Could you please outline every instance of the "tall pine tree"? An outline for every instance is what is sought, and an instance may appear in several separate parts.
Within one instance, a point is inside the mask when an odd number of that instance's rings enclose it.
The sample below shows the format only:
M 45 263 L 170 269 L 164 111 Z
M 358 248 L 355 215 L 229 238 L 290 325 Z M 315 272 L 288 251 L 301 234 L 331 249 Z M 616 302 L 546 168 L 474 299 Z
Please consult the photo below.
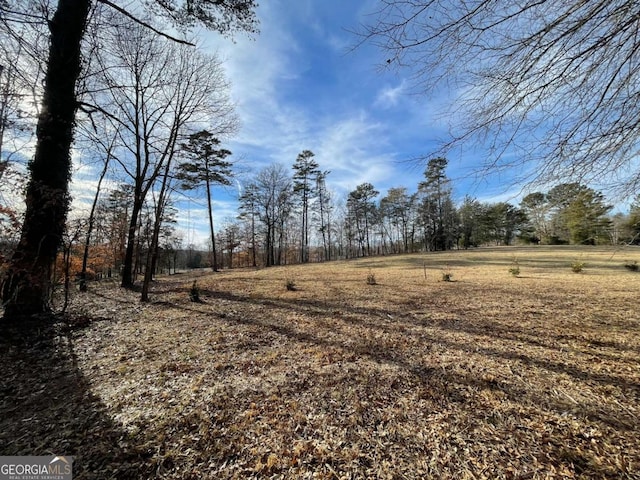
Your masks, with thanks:
M 183 189 L 191 190 L 204 186 L 206 190 L 206 194 L 212 250 L 211 264 L 213 271 L 217 271 L 218 261 L 217 257 L 213 216 L 212 194 L 211 190 L 213 185 L 230 185 L 232 173 L 231 168 L 232 164 L 225 160 L 231 153 L 228 149 L 218 148 L 221 142 L 211 133 L 203 129 L 202 131 L 190 135 L 188 142 L 182 145 L 182 150 L 190 160 L 179 165 L 177 177 L 180 181 Z
M 293 192 L 299 197 L 301 204 L 301 236 L 300 259 L 301 263 L 305 263 L 309 261 L 309 205 L 311 201 L 315 196 L 317 192 L 318 177 L 320 174 L 319 165 L 314 159 L 314 153 L 309 150 L 305 150 L 298 155 L 293 167 L 294 171 L 293 180 Z

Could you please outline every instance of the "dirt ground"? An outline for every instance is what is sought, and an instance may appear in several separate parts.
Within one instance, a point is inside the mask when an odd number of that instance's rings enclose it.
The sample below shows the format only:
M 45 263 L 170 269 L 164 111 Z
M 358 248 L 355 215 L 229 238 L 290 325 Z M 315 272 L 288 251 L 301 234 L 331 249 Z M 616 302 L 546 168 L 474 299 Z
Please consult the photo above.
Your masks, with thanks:
M 74 293 L 67 320 L 40 330 L 20 344 L 1 339 L 0 420 L 0 452 L 4 455 L 48 454 L 75 455 L 74 478 L 243 479 L 247 478 L 336 479 L 447 479 L 640 478 L 640 274 L 623 266 L 640 260 L 640 249 L 534 247 L 489 249 L 376 258 L 255 270 L 185 273 L 156 280 L 149 305 L 138 303 L 138 295 L 108 283 L 93 284 L 87 294 Z M 189 291 L 195 278 L 202 303 L 190 302 Z M 581 273 L 572 272 L 571 265 L 583 264 Z

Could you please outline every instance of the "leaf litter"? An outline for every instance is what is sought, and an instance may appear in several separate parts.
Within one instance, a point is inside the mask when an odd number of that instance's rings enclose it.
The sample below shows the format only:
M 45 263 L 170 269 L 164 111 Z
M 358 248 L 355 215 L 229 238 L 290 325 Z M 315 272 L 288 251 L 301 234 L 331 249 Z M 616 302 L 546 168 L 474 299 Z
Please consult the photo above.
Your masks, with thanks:
M 152 304 L 138 304 L 137 295 L 108 284 L 95 285 L 90 293 L 73 297 L 69 324 L 54 325 L 48 337 L 59 339 L 46 349 L 37 344 L 3 349 L 4 372 L 0 448 L 6 454 L 25 454 L 62 449 L 61 454 L 76 455 L 78 478 L 295 478 L 308 479 L 405 478 L 532 479 L 555 478 L 640 478 L 640 329 L 636 303 L 640 275 L 603 269 L 580 275 L 546 267 L 534 252 L 529 263 L 521 262 L 524 278 L 513 278 L 502 264 L 480 265 L 459 253 L 452 282 L 441 282 L 438 264 L 451 259 L 437 256 L 427 277 L 423 265 L 431 256 L 409 256 L 255 270 L 244 269 L 197 276 L 202 303 L 189 302 L 192 274 L 161 278 L 153 284 Z M 50 389 L 57 368 L 63 381 L 57 395 L 44 395 L 41 388 Z M 297 290 L 287 291 L 285 281 L 294 277 Z M 366 283 L 369 271 L 375 272 L 377 285 Z M 507 265 L 512 253 L 494 254 Z M 58 415 L 53 427 L 46 422 L 52 412 Z M 30 386 L 20 386 L 23 377 L 30 377 Z

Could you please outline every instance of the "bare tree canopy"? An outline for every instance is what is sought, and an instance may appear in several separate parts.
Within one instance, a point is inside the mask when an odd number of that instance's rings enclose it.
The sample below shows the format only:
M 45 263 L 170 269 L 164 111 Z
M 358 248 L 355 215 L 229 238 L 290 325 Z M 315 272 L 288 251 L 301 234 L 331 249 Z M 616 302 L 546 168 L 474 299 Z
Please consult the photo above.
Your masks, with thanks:
M 571 0 L 564 2 L 545 0 L 381 0 L 373 21 L 360 31 L 366 40 L 383 49 L 388 56 L 387 65 L 410 69 L 421 92 L 431 93 L 446 84 L 454 98 L 451 137 L 444 142 L 443 150 L 474 139 L 489 145 L 489 153 L 482 167 L 486 172 L 516 166 L 525 171 L 518 180 L 547 182 L 571 177 L 587 183 L 595 182 L 626 194 L 640 186 L 640 168 L 637 156 L 640 145 L 640 3 L 630 0 Z
M 160 36 L 174 38 L 145 21 L 142 12 L 133 11 L 137 3 L 105 0 L 58 0 L 54 9 L 52 0 L 0 0 L 0 24 L 2 35 L 22 41 L 26 41 L 16 30 L 26 25 L 47 25 L 49 42 L 40 113 L 37 120 L 35 154 L 29 164 L 29 181 L 26 191 L 26 210 L 20 239 L 6 272 L 2 288 L 5 321 L 19 323 L 23 317 L 50 312 L 51 273 L 63 235 L 70 201 L 69 186 L 71 175 L 71 153 L 77 109 L 81 104 L 76 86 L 84 65 L 89 63 L 94 52 L 88 51 L 85 36 L 92 12 L 97 4 L 103 4 Z M 257 29 L 256 0 L 146 0 L 146 11 L 171 19 L 176 26 L 186 29 L 199 24 L 227 36 L 239 31 L 253 32 Z M 94 33 L 101 34 L 103 30 L 96 25 Z

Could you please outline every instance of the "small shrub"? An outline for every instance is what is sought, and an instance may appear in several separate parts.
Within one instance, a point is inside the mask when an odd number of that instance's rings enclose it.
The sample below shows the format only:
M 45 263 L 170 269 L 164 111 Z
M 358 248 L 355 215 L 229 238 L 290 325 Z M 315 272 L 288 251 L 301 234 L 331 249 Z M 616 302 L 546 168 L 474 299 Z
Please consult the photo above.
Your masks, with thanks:
M 577 260 L 573 262 L 572 261 L 571 268 L 574 273 L 579 273 L 583 271 L 585 265 L 584 262 Z
M 448 263 L 444 269 L 443 267 L 442 273 L 442 277 L 441 277 L 443 282 L 453 282 L 453 272 L 452 272 L 449 264 Z
M 627 270 L 635 272 L 637 272 L 640 268 L 637 261 L 632 261 L 634 262 L 626 262 L 624 266 Z
M 377 282 L 374 274 L 370 271 L 368 275 L 367 276 L 367 284 L 370 285 L 377 285 Z
M 514 259 L 514 260 L 511 267 L 509 268 L 509 272 L 512 276 L 517 277 L 520 273 L 520 268 L 517 259 Z
M 191 302 L 195 302 L 199 303 L 201 302 L 199 288 L 198 288 L 196 280 L 194 280 L 189 292 L 189 297 Z
M 296 289 L 295 281 L 292 279 L 287 279 L 285 283 L 285 286 L 288 291 L 295 291 Z

